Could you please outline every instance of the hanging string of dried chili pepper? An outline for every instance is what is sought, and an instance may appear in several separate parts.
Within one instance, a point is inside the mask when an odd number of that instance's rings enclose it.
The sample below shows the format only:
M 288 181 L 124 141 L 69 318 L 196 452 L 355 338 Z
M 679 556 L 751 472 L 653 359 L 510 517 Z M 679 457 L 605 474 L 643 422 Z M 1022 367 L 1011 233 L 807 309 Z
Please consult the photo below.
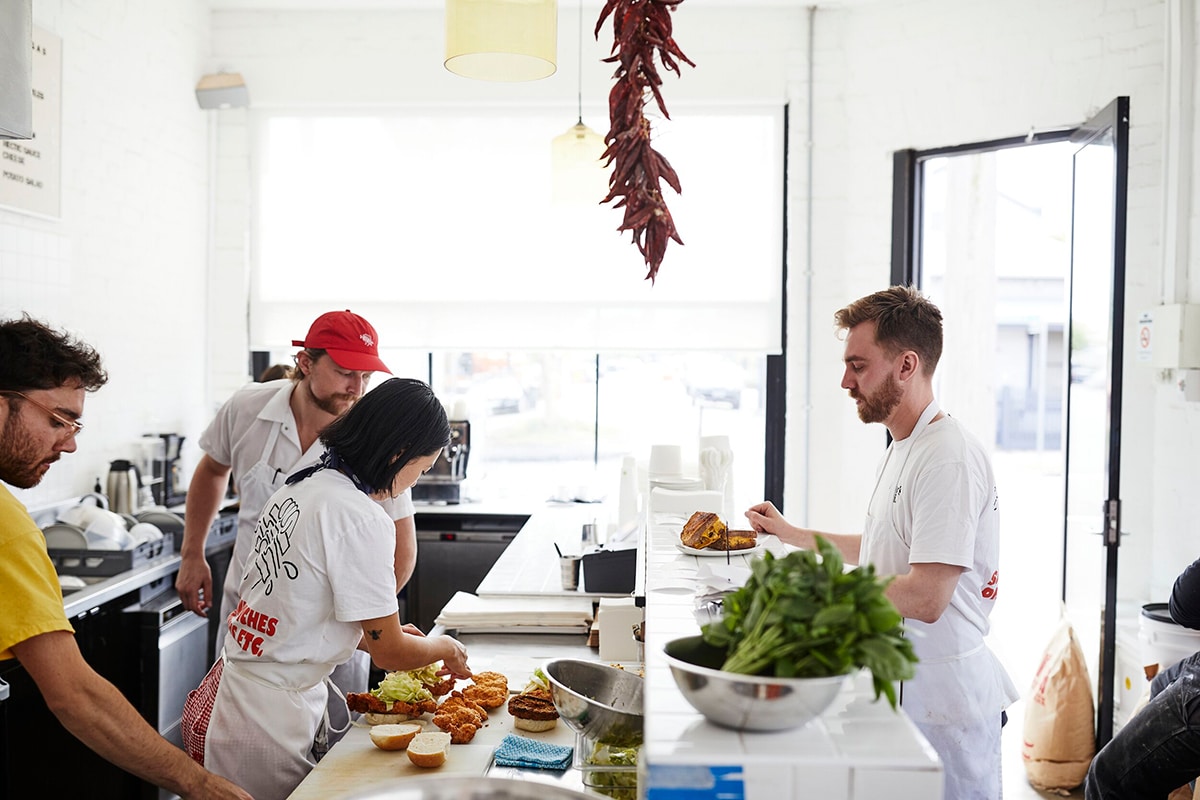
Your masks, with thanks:
M 669 117 L 660 89 L 662 79 L 655 64 L 655 54 L 666 69 L 681 75 L 679 61 L 696 66 L 680 49 L 673 38 L 671 13 L 684 0 L 606 0 L 595 29 L 596 38 L 609 15 L 613 18 L 614 42 L 610 57 L 603 60 L 618 65 L 614 75 L 615 83 L 609 95 L 610 128 L 605 138 L 607 149 L 602 157 L 613 170 L 609 178 L 610 191 L 601 203 L 618 200 L 612 207 L 625 209 L 622 222 L 617 230 L 630 232 L 649 269 L 646 278 L 654 282 L 670 239 L 682 245 L 661 190 L 660 180 L 665 180 L 677 193 L 681 193 L 679 178 L 665 157 L 651 146 L 651 125 L 643 110 L 651 95 L 664 117 Z

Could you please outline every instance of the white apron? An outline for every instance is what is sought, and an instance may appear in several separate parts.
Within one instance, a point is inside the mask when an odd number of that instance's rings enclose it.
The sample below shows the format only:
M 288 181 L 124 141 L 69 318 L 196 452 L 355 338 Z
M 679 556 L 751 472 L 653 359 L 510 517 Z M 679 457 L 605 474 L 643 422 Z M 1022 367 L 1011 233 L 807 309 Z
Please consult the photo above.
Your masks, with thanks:
M 1002 796 L 1001 775 L 1001 711 L 1019 696 L 1002 666 L 983 642 L 981 633 L 975 640 L 945 652 L 945 642 L 938 642 L 944 654 L 934 658 L 923 658 L 917 666 L 915 678 L 899 685 L 901 706 L 933 746 L 944 764 L 944 800 L 997 800 Z M 863 538 L 862 563 L 874 562 L 880 576 L 907 572 L 907 564 L 880 563 L 871 558 L 872 544 L 897 538 L 905 542 L 894 510 L 898 484 L 914 442 L 926 430 L 940 410 L 935 402 L 930 402 L 903 446 L 899 464 L 890 464 L 897 442 L 888 451 L 869 505 Z M 937 637 L 938 624 L 926 627 L 908 619 L 908 627 L 921 627 L 931 645 Z M 919 656 L 925 642 L 919 638 L 913 641 Z
M 236 609 L 240 593 L 240 587 L 254 543 L 254 530 L 259 517 L 273 494 L 283 486 L 288 476 L 302 465 L 316 460 L 309 457 L 315 448 L 324 448 L 317 439 L 294 465 L 285 470 L 271 466 L 270 459 L 282 428 L 282 423 L 273 423 L 259 461 L 238 480 L 239 511 L 238 528 L 231 562 L 223 586 L 220 612 L 223 622 Z M 359 650 L 345 663 L 336 666 L 330 678 L 342 695 L 352 692 L 365 692 L 368 687 L 370 663 L 368 654 Z M 348 728 L 350 716 L 343 697 L 336 692 L 330 692 L 327 703 L 332 727 L 329 745 L 337 742 Z M 224 627 L 216 643 L 218 653 L 223 649 Z
M 257 800 L 285 800 L 313 768 L 326 746 L 326 732 L 329 725 L 325 705 L 331 664 L 280 665 L 233 661 L 222 656 L 225 661 L 205 737 L 203 764 L 207 769 L 240 785 Z

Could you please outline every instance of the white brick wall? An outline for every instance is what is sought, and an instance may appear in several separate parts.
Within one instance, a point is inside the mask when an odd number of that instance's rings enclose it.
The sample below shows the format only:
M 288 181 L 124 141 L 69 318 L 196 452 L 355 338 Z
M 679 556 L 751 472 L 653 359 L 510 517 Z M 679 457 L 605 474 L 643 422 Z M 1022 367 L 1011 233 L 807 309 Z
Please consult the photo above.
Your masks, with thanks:
M 141 0 L 120 3 L 40 0 L 34 4 L 34 23 L 62 38 L 62 219 L 51 221 L 0 210 L 0 313 L 7 317 L 24 312 L 72 330 L 99 349 L 111 376 L 108 386 L 88 399 L 78 451 L 55 466 L 41 486 L 22 494 L 30 505 L 89 490 L 95 478 L 106 474 L 109 460 L 135 456 L 134 442 L 143 432 L 184 431 L 194 438 L 209 409 L 205 401 L 205 345 L 207 329 L 203 299 L 206 276 L 206 124 L 193 93 L 209 38 L 206 4 L 200 0 L 165 3 Z
M 1159 301 L 1165 10 L 1160 0 L 1099 3 L 1093 0 L 990 2 L 949 0 L 907 0 L 820 11 L 816 17 L 816 102 L 814 130 L 813 391 L 813 474 L 808 477 L 814 525 L 833 530 L 857 530 L 872 485 L 861 469 L 862 453 L 882 450 L 882 435 L 845 414 L 844 394 L 837 388 L 841 353 L 828 332 L 832 311 L 847 301 L 885 286 L 889 275 L 892 152 L 905 148 L 923 149 L 999 138 L 1079 124 L 1121 94 L 1131 95 L 1131 158 L 1129 200 L 1127 318 Z M 1158 458 L 1179 468 L 1189 452 L 1164 442 L 1165 450 L 1153 445 L 1157 409 L 1151 375 L 1128 367 L 1125 389 L 1123 480 L 1125 528 L 1143 537 L 1174 532 L 1157 529 L 1152 514 L 1161 485 L 1151 480 L 1151 466 Z M 794 168 L 790 260 L 795 272 L 804 262 L 804 175 Z M 804 481 L 799 440 L 789 431 L 788 503 L 798 505 Z M 1144 595 L 1150 577 L 1134 552 L 1122 563 L 1124 587 L 1136 596 Z M 789 420 L 805 413 L 796 353 L 791 359 Z M 790 342 L 801 343 L 807 330 L 793 291 Z M 793 109 L 804 106 L 807 89 L 802 79 L 792 84 Z M 793 152 L 802 152 L 803 121 L 793 117 Z M 1169 568 L 1176 571 L 1187 561 L 1175 560 Z

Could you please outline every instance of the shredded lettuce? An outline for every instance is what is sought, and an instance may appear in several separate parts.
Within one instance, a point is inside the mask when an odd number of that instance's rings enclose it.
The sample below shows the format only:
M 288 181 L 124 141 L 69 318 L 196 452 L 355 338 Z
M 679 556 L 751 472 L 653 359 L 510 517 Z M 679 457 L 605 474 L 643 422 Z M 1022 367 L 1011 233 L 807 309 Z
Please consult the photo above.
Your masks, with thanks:
M 586 758 L 588 764 L 608 766 L 628 766 L 637 767 L 638 747 L 623 747 L 596 742 L 593 747 L 591 755 Z
M 386 703 L 401 702 L 412 703 L 434 699 L 426 684 L 436 684 L 440 680 L 436 674 L 436 665 L 430 665 L 416 670 L 387 672 L 378 687 L 370 693 Z
M 529 681 L 522 691 L 527 692 L 537 689 L 550 690 L 550 684 L 548 678 L 539 666 L 534 672 Z

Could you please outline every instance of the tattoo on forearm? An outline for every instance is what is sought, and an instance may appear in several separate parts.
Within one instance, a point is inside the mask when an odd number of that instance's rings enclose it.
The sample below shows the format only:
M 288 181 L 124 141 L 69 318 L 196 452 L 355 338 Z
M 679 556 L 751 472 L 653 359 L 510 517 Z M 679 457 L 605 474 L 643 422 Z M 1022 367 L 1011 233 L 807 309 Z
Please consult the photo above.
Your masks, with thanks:
M 367 631 L 368 636 L 373 640 L 377 641 L 381 639 L 382 632 L 381 628 Z

